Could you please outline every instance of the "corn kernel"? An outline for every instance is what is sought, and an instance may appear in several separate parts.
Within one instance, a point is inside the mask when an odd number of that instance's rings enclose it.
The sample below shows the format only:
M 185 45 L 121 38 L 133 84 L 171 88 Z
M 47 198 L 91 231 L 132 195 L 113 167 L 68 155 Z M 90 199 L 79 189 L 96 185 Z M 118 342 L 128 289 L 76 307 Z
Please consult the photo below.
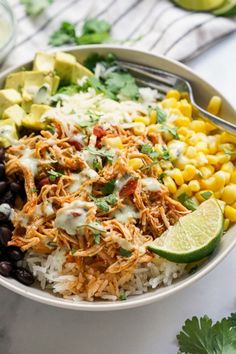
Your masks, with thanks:
M 179 169 L 175 168 L 171 171 L 170 170 L 170 175 L 174 180 L 177 185 L 180 186 L 184 183 L 184 179 L 183 178 L 182 173 Z
M 201 186 L 205 189 L 208 189 L 215 192 L 224 187 L 225 183 L 225 179 L 224 175 L 219 174 L 220 171 L 219 171 L 212 176 L 207 179 L 203 180 L 200 181 Z
M 200 141 L 202 142 L 198 142 L 196 145 L 197 152 L 198 151 L 202 152 L 206 154 L 208 153 L 208 144 L 206 142 Z
M 231 174 L 232 172 L 233 174 L 234 169 L 234 165 L 230 160 L 229 162 L 225 163 L 221 166 L 221 170 L 227 172 Z
M 150 115 L 149 119 L 150 117 L 150 124 L 156 124 L 157 122 L 157 111 L 155 110 L 151 110 Z
M 215 170 L 214 167 L 209 165 L 210 166 L 203 166 L 199 168 L 200 172 L 201 172 L 202 176 L 204 179 L 208 178 L 213 174 Z
M 218 159 L 216 155 L 207 155 L 206 157 L 209 164 L 213 165 L 217 165 L 219 163 Z
M 224 187 L 226 182 L 226 180 L 225 173 L 222 171 L 217 171 L 214 175 L 216 182 L 217 188 L 218 190 Z
M 218 158 L 218 163 L 221 164 L 225 163 L 229 161 L 230 161 L 230 155 L 223 153 L 220 152 L 216 154 L 217 160 Z
M 232 203 L 236 202 L 236 184 L 232 184 L 225 186 L 223 190 L 222 199 L 223 200 L 228 204 L 234 204 Z
M 174 124 L 178 127 L 182 127 L 187 126 L 190 124 L 190 119 L 188 117 L 184 116 L 179 116 L 178 118 L 174 120 Z
M 184 116 L 191 118 L 192 116 L 192 107 L 190 103 L 185 99 L 182 99 L 179 103 L 179 110 L 181 111 Z
M 152 124 L 148 126 L 147 129 L 148 134 L 154 134 L 152 133 L 157 134 L 159 131 L 159 126 L 156 124 Z
M 133 170 L 137 170 L 139 169 L 143 166 L 143 162 L 142 159 L 138 158 L 132 158 L 134 159 L 130 159 L 128 162 L 129 168 L 130 166 Z
M 193 134 L 192 133 L 189 129 L 185 127 L 180 127 L 182 128 L 179 128 L 177 132 L 178 132 L 179 135 L 182 135 L 188 138 L 189 137 Z
M 178 198 L 181 194 L 185 193 L 189 196 L 192 196 L 192 191 L 190 190 L 188 185 L 186 184 L 182 184 L 177 190 L 175 194 L 174 193 L 174 198 L 177 199 L 178 199 Z
M 220 137 L 221 143 L 231 143 L 236 144 L 236 136 L 227 132 L 223 132 Z
M 133 121 L 137 123 L 142 123 L 146 126 L 150 124 L 150 118 L 146 116 L 138 116 L 134 118 Z
M 223 187 L 222 189 L 218 190 L 215 192 L 214 193 L 215 198 L 217 199 L 221 199 L 223 191 Z
M 215 125 L 212 123 L 207 121 L 206 123 L 205 121 L 205 126 L 206 132 L 207 134 L 215 130 L 216 129 L 217 129 L 216 125 Z
M 226 218 L 224 221 L 224 226 L 223 224 L 224 231 L 228 231 L 226 230 L 228 229 L 230 224 L 230 220 Z
M 186 151 L 186 155 L 188 158 L 192 158 L 196 157 L 197 153 L 196 148 L 192 146 L 189 146 Z
M 222 102 L 221 98 L 218 96 L 213 96 L 210 101 L 207 107 L 208 112 L 209 112 L 215 115 L 219 114 L 221 108 Z
M 145 124 L 141 123 L 138 124 L 140 125 L 138 125 L 133 128 L 133 131 L 136 136 L 143 135 L 143 134 L 145 131 Z
M 162 102 L 162 107 L 165 108 L 176 108 L 177 106 L 177 99 L 175 98 L 166 98 L 168 99 L 164 99 Z
M 184 170 L 185 166 L 191 161 L 188 158 L 182 155 L 182 156 L 179 157 L 175 162 L 175 166 L 181 170 Z
M 200 184 L 198 180 L 191 180 L 188 185 L 191 191 L 194 192 L 198 192 L 200 189 Z
M 170 176 L 167 176 L 163 178 L 164 185 L 168 188 L 169 192 L 173 194 L 177 191 L 177 189 L 176 185 L 174 181 Z
M 183 172 L 181 173 L 183 173 L 183 177 L 185 181 L 189 181 L 193 179 L 196 174 L 196 170 L 195 166 L 189 164 L 187 165 L 186 165 Z
M 216 153 L 218 149 L 217 138 L 214 136 L 208 136 L 208 144 L 209 154 L 214 154 L 212 155 L 216 154 Z
M 231 175 L 231 182 L 236 184 L 236 170 L 234 170 Z
M 172 89 L 174 90 L 169 90 L 166 95 L 166 98 L 174 98 L 178 101 L 180 98 L 180 92 L 176 90 Z
M 194 120 L 190 123 L 189 128 L 196 132 L 201 132 L 205 133 L 206 131 L 206 126 L 204 121 L 198 120 Z
M 114 137 L 110 138 L 106 138 L 105 141 L 106 145 L 110 148 L 112 148 L 123 149 L 123 145 L 122 141 L 120 137 Z
M 226 185 L 230 183 L 231 175 L 229 172 L 223 171 L 221 169 L 221 171 L 224 175 L 225 179 L 225 183 Z
M 197 159 L 197 164 L 200 168 L 200 166 L 204 166 L 204 165 L 208 164 L 208 161 L 205 154 L 202 152 L 198 152 L 197 154 L 196 161 Z
M 225 208 L 224 214 L 226 218 L 228 218 L 230 221 L 235 222 L 236 222 L 236 209 L 235 209 L 232 207 L 227 205 Z
M 198 192 L 195 195 L 195 196 L 200 203 L 204 202 L 207 198 L 208 200 L 212 195 L 213 197 L 213 192 L 210 190 L 202 190 Z M 205 197 L 207 196 L 208 198 Z

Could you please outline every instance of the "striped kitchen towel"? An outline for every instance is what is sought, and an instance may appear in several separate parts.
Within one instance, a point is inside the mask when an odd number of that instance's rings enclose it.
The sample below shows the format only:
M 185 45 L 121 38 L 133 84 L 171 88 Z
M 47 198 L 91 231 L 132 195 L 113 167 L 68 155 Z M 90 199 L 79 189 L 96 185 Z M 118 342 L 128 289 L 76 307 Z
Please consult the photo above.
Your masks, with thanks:
M 97 17 L 109 21 L 112 26 L 112 37 L 119 43 L 147 50 L 159 54 L 163 54 L 178 60 L 186 61 L 212 45 L 216 43 L 226 35 L 236 30 L 236 23 L 235 19 L 218 18 L 208 13 L 196 13 L 183 10 L 175 6 L 171 1 L 165 0 L 54 0 L 44 13 L 36 18 L 30 18 L 25 13 L 24 7 L 19 0 L 9 0 L 15 14 L 18 26 L 17 35 L 17 39 L 15 48 L 4 62 L 3 67 L 14 65 L 31 57 L 34 52 L 38 50 L 45 50 L 48 46 L 48 40 L 51 33 L 57 29 L 62 21 L 69 21 L 75 24 L 79 33 L 85 17 Z

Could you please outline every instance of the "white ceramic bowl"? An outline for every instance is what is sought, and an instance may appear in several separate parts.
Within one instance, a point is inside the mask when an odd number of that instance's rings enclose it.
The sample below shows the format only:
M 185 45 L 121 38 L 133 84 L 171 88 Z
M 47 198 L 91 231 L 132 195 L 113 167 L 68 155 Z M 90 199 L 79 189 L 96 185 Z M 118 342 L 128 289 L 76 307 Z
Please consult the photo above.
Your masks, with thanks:
M 0 276 L 0 284 L 9 289 L 23 296 L 49 305 L 76 310 L 96 311 L 117 310 L 124 309 L 148 304 L 166 297 L 173 294 L 177 291 L 184 288 L 198 280 L 214 268 L 218 264 L 222 261 L 234 246 L 236 242 L 235 234 L 236 230 L 236 224 L 224 235 L 218 248 L 209 258 L 206 263 L 199 268 L 195 274 L 187 276 L 177 281 L 170 286 L 159 288 L 142 295 L 132 296 L 125 301 L 116 301 L 118 302 L 106 301 L 89 302 L 83 301 L 79 302 L 75 302 L 63 299 L 42 290 L 36 287 L 27 287 L 12 279 L 5 278 Z M 233 118 L 236 116 L 235 110 L 220 93 L 187 67 L 175 61 L 146 52 L 115 46 L 82 46 L 73 48 L 69 51 L 76 56 L 78 60 L 82 62 L 90 54 L 95 52 L 101 54 L 114 53 L 117 57 L 139 63 L 148 65 L 175 73 L 186 78 L 191 82 L 197 102 L 204 107 L 212 95 L 217 95 L 221 96 L 223 100 L 222 117 L 226 117 L 230 121 L 236 123 Z M 2 86 L 7 75 L 13 71 L 17 71 L 20 67 L 16 67 L 6 71 L 0 75 L 0 87 Z M 21 64 L 25 67 L 30 67 L 32 62 Z
M 16 22 L 14 14 L 12 9 L 7 0 L 0 0 L 0 54 L 0 63 L 4 60 L 13 47 L 15 43 L 16 31 Z

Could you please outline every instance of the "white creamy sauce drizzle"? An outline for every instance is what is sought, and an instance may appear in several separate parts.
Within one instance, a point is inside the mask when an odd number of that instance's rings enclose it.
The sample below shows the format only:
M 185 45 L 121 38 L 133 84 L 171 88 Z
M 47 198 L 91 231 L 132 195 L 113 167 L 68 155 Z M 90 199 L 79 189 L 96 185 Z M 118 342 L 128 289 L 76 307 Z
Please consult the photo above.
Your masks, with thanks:
M 122 223 L 126 223 L 131 219 L 136 219 L 140 218 L 140 214 L 134 207 L 129 205 L 124 205 L 126 206 L 121 209 L 118 209 L 114 214 L 114 218 L 120 222 Z
M 145 178 L 141 180 L 141 181 L 143 188 L 151 192 L 156 192 L 160 190 L 161 190 L 161 185 L 158 181 L 157 179 L 150 177 L 146 178 Z
M 71 174 L 72 180 L 72 182 L 68 188 L 70 193 L 73 193 L 77 191 L 85 181 L 89 179 L 93 179 L 98 177 L 98 173 L 92 169 L 88 167 L 84 168 L 79 174 L 74 174 L 76 173 Z M 91 186 L 87 186 L 87 191 L 89 191 L 91 190 Z
M 70 235 L 76 235 L 80 226 L 85 224 L 86 222 L 87 212 L 90 208 L 94 206 L 94 203 L 90 202 L 85 202 L 78 200 L 75 201 L 71 203 L 65 203 L 63 208 L 58 211 L 54 222 L 55 227 L 60 228 L 64 230 Z
M 182 154 L 183 153 L 186 146 L 186 143 L 181 141 L 173 141 L 168 147 L 170 155 L 173 159 L 179 158 Z
M 12 146 L 13 145 L 17 145 L 19 144 L 17 139 L 14 139 L 13 137 L 15 134 L 15 128 L 13 126 L 9 125 L 4 125 L 4 126 L 0 128 L 0 137 L 6 138 Z
M 39 160 L 33 157 L 33 150 L 26 148 L 23 152 L 22 156 L 19 159 L 20 163 L 31 171 L 34 176 L 37 174 L 38 170 Z
M 53 215 L 54 214 L 54 210 L 52 205 L 53 204 L 48 201 L 43 203 L 42 203 L 36 206 L 35 211 L 35 216 L 39 217 L 44 216 L 44 215 L 48 217 L 49 216 Z

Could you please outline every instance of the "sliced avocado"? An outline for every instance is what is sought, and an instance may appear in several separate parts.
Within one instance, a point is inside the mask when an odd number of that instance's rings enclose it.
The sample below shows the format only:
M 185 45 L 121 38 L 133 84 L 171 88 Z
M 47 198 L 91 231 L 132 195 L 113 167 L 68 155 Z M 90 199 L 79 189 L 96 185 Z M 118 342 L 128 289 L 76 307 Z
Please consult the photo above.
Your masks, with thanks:
M 78 79 L 80 79 L 85 76 L 93 76 L 93 73 L 88 69 L 84 66 L 77 62 L 74 66 L 72 74 L 71 82 L 73 83 L 77 83 Z
M 25 116 L 26 116 L 26 112 L 18 105 L 17 104 L 12 106 L 11 106 L 4 111 L 2 117 L 4 119 L 11 119 L 14 123 L 15 121 L 16 126 L 19 127 L 22 125 L 22 121 Z
M 63 84 L 63 85 L 71 83 L 71 79 L 73 74 L 74 67 L 76 63 L 76 59 L 73 55 L 61 52 L 57 52 L 55 58 L 55 70 L 57 74 L 60 78 Z
M 19 104 L 22 102 L 22 98 L 19 92 L 14 89 L 2 89 L 4 90 L 0 90 L 0 117 L 1 117 L 3 112 L 9 107 L 15 104 Z
M 21 106 L 26 113 L 29 113 L 31 108 L 31 106 L 33 102 L 31 101 L 27 101 L 23 100 Z
M 189 10 L 202 11 L 207 11 L 212 10 L 217 8 L 223 4 L 225 0 L 183 0 L 174 0 L 175 3 L 180 6 L 184 8 Z
M 46 73 L 52 72 L 54 71 L 55 61 L 55 55 L 51 53 L 41 52 L 37 52 L 35 56 L 33 67 L 33 70 L 36 71 L 40 71 Z
M 25 78 L 23 87 L 22 92 L 23 99 L 26 101 L 31 101 L 33 98 L 37 93 L 40 87 L 41 87 L 50 80 L 52 85 L 52 78 L 50 77 L 46 81 L 47 76 L 49 76 L 44 73 L 39 71 L 28 71 L 30 72 L 25 72 Z
M 55 75 L 53 79 L 52 91 L 52 95 L 56 94 L 57 91 L 60 83 L 60 77 L 56 75 Z
M 11 119 L 8 119 L 0 121 L 0 146 L 6 148 L 8 147 L 18 139 L 17 131 L 15 122 Z
M 5 89 L 14 89 L 18 91 L 20 93 L 24 83 L 25 72 L 24 71 L 20 71 L 15 73 L 9 74 L 6 80 L 5 87 Z
M 41 130 L 45 128 L 46 127 L 46 123 L 45 122 L 41 122 L 40 120 L 43 114 L 45 114 L 49 109 L 50 111 L 51 107 L 46 105 L 33 104 L 31 107 L 31 111 L 29 115 L 25 116 L 23 120 L 22 119 L 22 124 L 25 128 L 33 130 Z

